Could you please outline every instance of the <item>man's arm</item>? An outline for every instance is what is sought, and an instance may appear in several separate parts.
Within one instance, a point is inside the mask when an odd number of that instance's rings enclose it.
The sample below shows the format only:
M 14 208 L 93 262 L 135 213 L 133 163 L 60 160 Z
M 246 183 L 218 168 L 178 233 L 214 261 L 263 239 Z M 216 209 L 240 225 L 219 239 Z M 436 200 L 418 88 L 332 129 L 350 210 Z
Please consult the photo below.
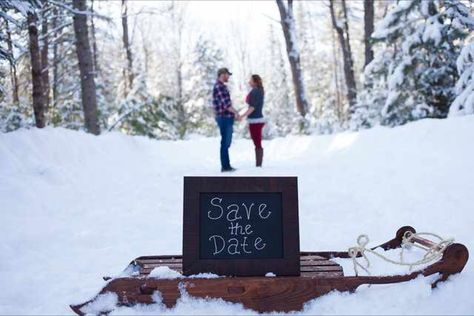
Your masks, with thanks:
M 232 106 L 232 101 L 231 103 L 230 95 L 226 87 L 222 87 L 221 89 L 218 89 L 218 99 L 224 110 L 226 110 L 234 114 L 235 115 L 237 120 L 240 120 L 240 115 L 238 111 Z

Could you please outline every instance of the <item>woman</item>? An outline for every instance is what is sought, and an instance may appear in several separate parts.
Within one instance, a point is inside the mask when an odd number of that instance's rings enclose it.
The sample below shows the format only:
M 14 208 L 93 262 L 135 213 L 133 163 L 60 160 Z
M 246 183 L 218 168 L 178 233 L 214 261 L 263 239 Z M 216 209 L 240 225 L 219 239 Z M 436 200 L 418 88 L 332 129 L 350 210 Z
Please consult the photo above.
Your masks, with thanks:
M 264 90 L 261 77 L 255 74 L 250 77 L 249 84 L 252 88 L 246 98 L 246 102 L 249 106 L 245 113 L 242 114 L 241 119 L 247 118 L 249 125 L 250 134 L 252 139 L 255 146 L 256 166 L 261 168 L 263 159 L 262 136 L 262 130 L 265 124 L 265 120 L 263 116 L 262 111 L 264 100 Z

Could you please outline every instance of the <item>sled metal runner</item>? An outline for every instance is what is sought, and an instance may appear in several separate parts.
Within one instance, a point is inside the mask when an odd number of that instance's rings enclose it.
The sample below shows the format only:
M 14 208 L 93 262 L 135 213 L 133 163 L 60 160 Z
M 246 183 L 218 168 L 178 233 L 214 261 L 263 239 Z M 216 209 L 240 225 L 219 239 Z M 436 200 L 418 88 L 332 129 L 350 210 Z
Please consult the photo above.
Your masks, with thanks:
M 260 312 L 287 312 L 301 310 L 305 302 L 328 293 L 334 290 L 354 292 L 358 286 L 365 284 L 386 284 L 404 282 L 414 279 L 421 275 L 426 277 L 435 274 L 439 274 L 438 278 L 432 283 L 432 288 L 436 287 L 437 283 L 445 280 L 451 275 L 462 271 L 468 259 L 468 250 L 463 244 L 453 243 L 446 248 L 439 260 L 424 268 L 405 275 L 383 276 L 344 276 L 342 267 L 330 259 L 335 258 L 350 258 L 348 252 L 327 251 L 323 252 L 301 252 L 300 259 L 301 276 L 250 277 L 189 278 L 165 279 L 149 278 L 148 275 L 155 267 L 166 266 L 182 274 L 182 256 L 144 256 L 137 258 L 127 267 L 137 274 L 131 277 L 103 278 L 109 281 L 94 299 L 81 304 L 71 306 L 72 310 L 79 315 L 84 315 L 83 307 L 92 302 L 100 295 L 110 292 L 117 294 L 119 306 L 132 306 L 136 304 L 154 304 L 152 297 L 155 291 L 159 291 L 165 306 L 169 308 L 174 306 L 184 290 L 192 297 L 201 298 L 220 298 L 226 301 L 243 304 L 244 307 Z M 402 244 L 402 239 L 406 232 L 416 233 L 415 229 L 409 226 L 404 226 L 397 231 L 395 238 L 372 249 L 381 248 L 385 250 L 400 248 Z M 432 247 L 436 245 L 432 241 L 416 236 L 413 241 L 427 247 Z M 100 311 L 105 314 L 111 311 Z

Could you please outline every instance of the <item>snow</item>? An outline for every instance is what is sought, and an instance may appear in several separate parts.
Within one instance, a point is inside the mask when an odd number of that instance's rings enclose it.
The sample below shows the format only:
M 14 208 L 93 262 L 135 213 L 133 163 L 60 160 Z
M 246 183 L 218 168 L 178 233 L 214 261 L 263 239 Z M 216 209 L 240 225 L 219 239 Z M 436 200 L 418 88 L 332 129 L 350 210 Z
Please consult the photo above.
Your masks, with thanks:
M 44 128 L 18 131 L 0 135 L 0 196 L 2 241 L 0 245 L 0 314 L 70 314 L 69 304 L 81 303 L 96 295 L 105 284 L 101 276 L 119 275 L 131 260 L 142 255 L 180 254 L 182 238 L 182 188 L 184 175 L 219 175 L 218 138 L 195 138 L 185 141 L 159 141 L 113 133 L 97 136 L 59 128 Z M 444 237 L 452 237 L 474 250 L 474 213 L 473 148 L 474 116 L 463 116 L 442 120 L 423 120 L 396 128 L 379 127 L 355 133 L 349 132 L 327 136 L 293 136 L 265 141 L 264 168 L 254 168 L 253 144 L 247 139 L 235 139 L 231 148 L 231 161 L 239 170 L 232 175 L 298 175 L 300 239 L 302 250 L 346 250 L 356 244 L 357 235 L 368 234 L 371 246 L 392 238 L 399 227 L 410 224 L 420 231 L 436 232 Z M 353 294 L 334 292 L 307 303 L 302 314 L 472 314 L 474 303 L 471 297 L 474 287 L 474 264 L 471 258 L 463 272 L 432 290 L 429 285 L 433 278 L 421 278 L 402 284 L 361 287 Z M 112 314 L 253 314 L 240 305 L 217 300 L 191 298 L 184 292 L 175 309 L 164 309 L 159 293 L 155 293 L 155 305 L 117 308 Z M 370 256 L 372 274 L 407 272 L 405 268 L 394 267 Z M 107 295 L 88 307 L 90 312 L 114 305 L 116 297 Z M 351 260 L 343 260 L 342 264 L 347 275 L 353 274 Z M 407 252 L 407 261 L 422 254 L 415 251 Z M 395 259 L 399 253 L 392 251 L 385 254 Z M 159 276 L 170 272 L 164 269 L 155 273 Z
M 439 45 L 442 39 L 442 37 L 441 30 L 443 26 L 442 25 L 438 20 L 439 16 L 430 16 L 427 21 L 425 29 L 423 35 L 423 41 L 426 42 L 432 39 L 435 45 Z
M 148 276 L 148 277 L 152 278 L 165 279 L 175 279 L 184 278 L 184 276 L 180 273 L 174 270 L 173 270 L 166 266 L 161 266 L 153 269 Z M 212 273 L 199 273 L 197 274 L 188 276 L 188 278 L 198 278 L 209 279 L 217 278 L 221 277 L 217 275 Z
M 456 84 L 456 91 L 458 95 L 450 107 L 449 116 L 453 116 L 474 114 L 474 43 L 468 43 L 462 50 L 457 60 L 457 69 L 459 74 L 459 78 Z
M 150 272 L 149 277 L 153 278 L 164 279 L 171 279 L 182 278 L 182 274 L 174 270 L 173 270 L 166 266 L 161 266 L 155 268 Z
M 102 311 L 113 310 L 117 304 L 118 300 L 117 294 L 113 293 L 106 293 L 98 296 L 97 299 L 83 307 L 81 310 L 86 314 L 93 314 L 97 312 L 95 311 Z

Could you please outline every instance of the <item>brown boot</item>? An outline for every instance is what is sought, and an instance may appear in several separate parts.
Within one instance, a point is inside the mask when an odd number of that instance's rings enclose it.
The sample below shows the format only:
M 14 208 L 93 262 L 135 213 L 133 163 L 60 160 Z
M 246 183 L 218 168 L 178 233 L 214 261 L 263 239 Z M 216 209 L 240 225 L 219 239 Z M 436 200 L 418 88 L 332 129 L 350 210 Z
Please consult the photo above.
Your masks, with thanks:
M 262 166 L 263 158 L 263 148 L 255 148 L 256 160 L 256 165 L 257 167 L 261 167 Z

